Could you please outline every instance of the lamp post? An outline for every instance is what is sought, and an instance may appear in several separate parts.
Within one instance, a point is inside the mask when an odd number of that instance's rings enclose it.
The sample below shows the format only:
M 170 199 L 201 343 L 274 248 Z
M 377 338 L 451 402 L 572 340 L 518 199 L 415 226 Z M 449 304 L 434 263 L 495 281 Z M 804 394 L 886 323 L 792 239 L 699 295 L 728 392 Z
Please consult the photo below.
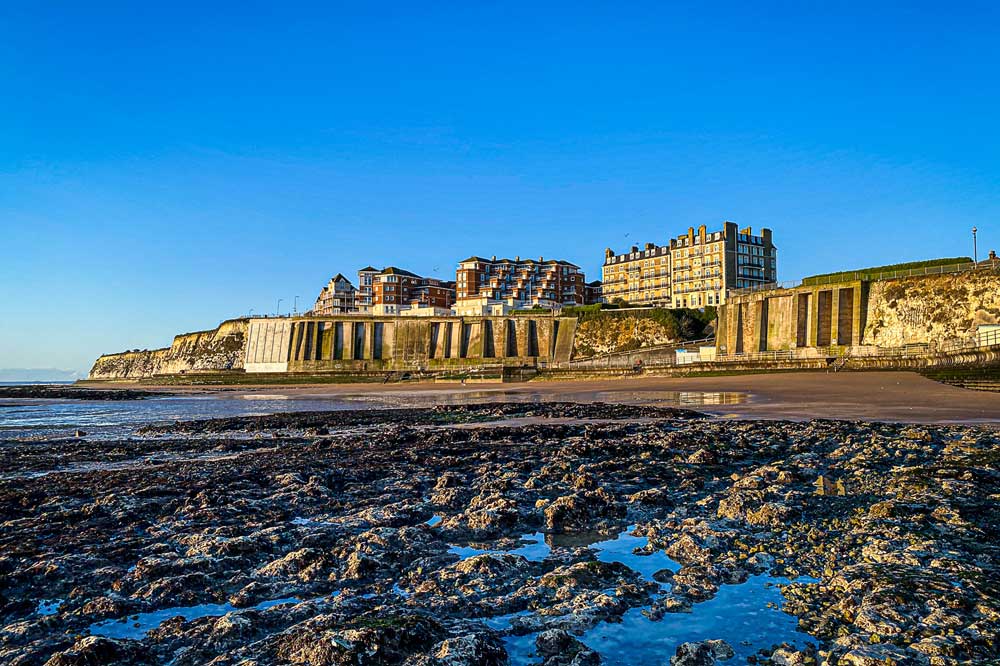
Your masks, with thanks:
M 252 318 L 253 312 L 254 312 L 254 308 L 250 308 L 248 314 L 248 318 Z
M 283 299 L 279 298 L 277 302 L 276 313 L 277 316 L 280 316 L 280 305 Z
M 977 239 L 977 227 L 974 226 L 972 229 L 974 248 L 974 262 L 978 267 Z
M 297 295 L 294 297 L 293 312 L 297 314 L 297 299 L 300 297 Z

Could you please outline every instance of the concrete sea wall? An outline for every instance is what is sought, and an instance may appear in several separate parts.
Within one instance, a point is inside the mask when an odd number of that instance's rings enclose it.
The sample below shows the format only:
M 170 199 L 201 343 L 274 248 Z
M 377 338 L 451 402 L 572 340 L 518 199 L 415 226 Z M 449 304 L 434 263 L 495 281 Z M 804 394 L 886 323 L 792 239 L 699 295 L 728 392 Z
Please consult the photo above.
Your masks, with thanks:
M 727 355 L 786 350 L 809 347 L 849 346 L 862 344 L 862 334 L 867 316 L 866 307 L 868 284 L 856 281 L 813 287 L 768 290 L 732 297 L 719 310 L 719 320 L 717 326 L 717 347 L 720 355 Z
M 248 373 L 285 373 L 364 372 L 420 369 L 433 370 L 495 364 L 529 366 L 570 360 L 578 321 L 571 317 L 523 315 L 503 317 L 381 317 L 351 316 L 237 320 L 224 322 L 218 329 L 177 336 L 170 348 L 105 355 L 99 358 L 91 371 L 90 380 L 140 379 L 197 372 L 244 371 Z
M 720 308 L 717 329 L 717 346 L 720 356 L 766 352 L 776 352 L 807 348 L 897 348 L 909 345 L 951 345 L 975 342 L 979 325 L 1000 323 L 1000 273 L 984 269 L 951 274 L 880 280 L 872 282 L 858 281 L 785 289 L 779 288 L 733 296 Z

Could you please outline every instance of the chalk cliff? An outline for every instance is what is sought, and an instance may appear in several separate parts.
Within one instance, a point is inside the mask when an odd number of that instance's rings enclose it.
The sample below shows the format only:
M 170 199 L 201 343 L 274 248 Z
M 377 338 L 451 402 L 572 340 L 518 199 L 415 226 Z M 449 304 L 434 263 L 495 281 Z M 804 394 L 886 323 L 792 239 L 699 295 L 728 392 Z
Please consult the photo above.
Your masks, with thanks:
M 609 311 L 585 315 L 577 327 L 574 343 L 574 358 L 584 358 L 601 354 L 634 350 L 711 336 L 714 324 L 685 311 L 658 310 L 654 311 Z
M 217 329 L 182 334 L 175 337 L 171 346 L 163 349 L 134 351 L 104 355 L 98 358 L 90 372 L 89 378 L 103 380 L 126 379 L 137 379 L 162 374 L 176 374 L 197 371 L 213 371 L 242 369 L 244 361 L 244 344 L 248 321 L 244 319 L 224 321 Z
M 872 282 L 869 294 L 867 324 L 864 334 L 864 344 L 889 347 L 938 341 L 974 341 L 978 325 L 1000 323 L 1000 290 L 996 272 L 983 271 Z

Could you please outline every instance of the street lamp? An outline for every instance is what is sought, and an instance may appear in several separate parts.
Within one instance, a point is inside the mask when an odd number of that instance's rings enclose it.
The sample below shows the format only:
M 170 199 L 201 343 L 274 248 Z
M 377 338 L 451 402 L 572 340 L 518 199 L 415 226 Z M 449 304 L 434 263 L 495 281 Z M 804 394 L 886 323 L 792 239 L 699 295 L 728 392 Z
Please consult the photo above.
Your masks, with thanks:
M 283 299 L 279 298 L 277 302 L 276 315 L 280 317 L 280 305 Z
M 248 318 L 252 318 L 253 312 L 254 312 L 254 308 L 250 308 L 248 315 Z
M 293 312 L 297 314 L 297 300 L 299 297 L 297 294 L 294 298 Z
M 977 239 L 977 227 L 973 226 L 972 230 L 974 246 L 974 262 L 978 267 Z

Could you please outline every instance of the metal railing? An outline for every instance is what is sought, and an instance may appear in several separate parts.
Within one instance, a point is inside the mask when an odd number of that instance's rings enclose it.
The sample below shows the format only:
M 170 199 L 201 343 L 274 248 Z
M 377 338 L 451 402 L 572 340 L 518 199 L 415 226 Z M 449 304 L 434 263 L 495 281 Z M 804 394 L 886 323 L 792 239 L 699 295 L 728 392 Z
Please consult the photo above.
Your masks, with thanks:
M 808 347 L 795 349 L 751 352 L 736 354 L 721 354 L 716 357 L 717 362 L 734 362 L 780 360 L 804 360 L 820 358 L 834 358 L 849 355 L 851 359 L 860 358 L 872 359 L 879 358 L 892 359 L 917 358 L 938 354 L 952 354 L 995 347 L 1000 347 L 1000 328 L 977 332 L 975 338 L 970 340 L 951 340 L 938 343 L 916 343 L 892 347 L 883 347 L 870 345 L 850 346 Z

